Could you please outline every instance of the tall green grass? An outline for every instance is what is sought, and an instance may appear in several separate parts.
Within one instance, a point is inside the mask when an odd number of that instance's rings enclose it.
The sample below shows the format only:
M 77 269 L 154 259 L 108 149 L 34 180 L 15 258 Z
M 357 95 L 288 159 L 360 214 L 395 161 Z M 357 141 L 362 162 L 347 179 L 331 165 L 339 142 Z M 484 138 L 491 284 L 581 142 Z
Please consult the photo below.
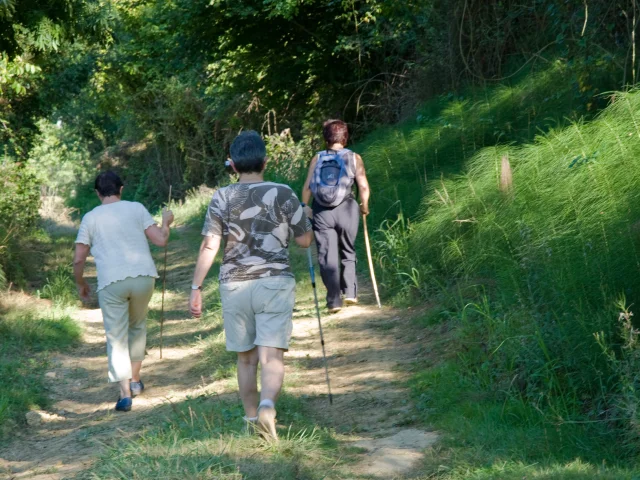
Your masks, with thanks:
M 619 409 L 617 401 L 622 385 L 619 369 L 612 369 L 595 337 L 595 333 L 616 351 L 622 341 L 616 319 L 619 312 L 612 308 L 617 295 L 624 294 L 631 305 L 639 299 L 640 291 L 638 249 L 640 241 L 635 225 L 640 219 L 640 170 L 637 165 L 640 152 L 640 93 L 615 94 L 611 105 L 592 123 L 578 123 L 537 138 L 534 143 L 518 147 L 496 147 L 482 150 L 471 160 L 465 173 L 434 185 L 437 194 L 425 200 L 425 216 L 416 226 L 410 245 L 419 255 L 417 261 L 437 277 L 476 279 L 488 292 L 498 311 L 489 314 L 484 307 L 472 307 L 477 312 L 475 340 L 483 339 L 490 353 L 487 360 L 502 383 L 515 376 L 526 382 L 522 394 L 543 399 L 541 403 L 561 419 L 578 415 L 616 427 L 635 428 L 635 410 Z M 499 188 L 501 156 L 509 156 L 513 172 L 513 190 L 504 194 Z
M 376 133 L 362 146 L 374 194 L 373 210 L 380 226 L 373 241 L 384 290 L 399 301 L 428 301 L 436 306 L 426 324 L 445 323 L 456 331 L 447 344 L 455 374 L 472 383 L 487 411 L 500 404 L 504 423 L 518 404 L 529 413 L 525 423 L 566 432 L 564 451 L 551 443 L 537 456 L 569 462 L 571 455 L 593 461 L 624 462 L 636 457 L 639 442 L 639 352 L 632 312 L 640 297 L 640 189 L 640 92 L 634 91 L 589 99 L 575 95 L 569 67 L 556 65 L 551 69 L 524 79 L 515 85 L 486 88 L 482 102 L 443 97 L 438 105 L 430 104 L 416 120 Z M 428 412 L 429 398 L 441 390 L 435 383 L 417 382 L 415 392 L 419 407 Z M 459 430 L 473 450 L 486 441 Z M 464 405 L 450 404 L 452 415 L 466 415 Z M 470 416 L 469 429 L 478 427 L 482 416 Z M 587 440 L 595 435 L 609 441 L 599 446 Z M 454 416 L 440 426 L 456 430 Z M 491 453 L 481 457 L 490 464 L 500 459 Z M 595 117 L 590 113 L 597 104 L 607 106 Z M 514 454 L 513 458 L 527 462 L 531 458 Z M 504 174 L 512 183 L 500 185 Z
M 589 72 L 583 65 L 557 60 L 541 71 L 522 75 L 503 85 L 469 88 L 461 92 L 442 95 L 427 103 L 411 118 L 399 125 L 389 126 L 375 131 L 353 147 L 363 157 L 372 188 L 370 221 L 375 225 L 401 212 L 409 219 L 420 213 L 423 196 L 433 194 L 433 181 L 464 170 L 467 160 L 484 147 L 507 143 L 519 144 L 529 142 L 537 135 L 572 119 L 589 118 L 606 105 L 606 97 L 594 97 L 593 93 L 615 88 L 615 82 L 606 67 Z

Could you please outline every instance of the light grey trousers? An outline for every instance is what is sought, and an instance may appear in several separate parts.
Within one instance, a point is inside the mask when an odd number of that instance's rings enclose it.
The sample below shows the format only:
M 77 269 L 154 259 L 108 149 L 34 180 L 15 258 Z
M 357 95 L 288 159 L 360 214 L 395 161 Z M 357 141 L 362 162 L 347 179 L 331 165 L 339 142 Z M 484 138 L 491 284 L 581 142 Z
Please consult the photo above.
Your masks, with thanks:
M 146 276 L 127 278 L 108 285 L 98 292 L 98 300 L 102 313 L 107 342 L 108 374 L 110 382 L 117 382 L 131 378 L 132 374 L 131 362 L 141 361 L 145 358 L 146 338 L 146 320 L 148 305 L 154 290 L 155 278 Z

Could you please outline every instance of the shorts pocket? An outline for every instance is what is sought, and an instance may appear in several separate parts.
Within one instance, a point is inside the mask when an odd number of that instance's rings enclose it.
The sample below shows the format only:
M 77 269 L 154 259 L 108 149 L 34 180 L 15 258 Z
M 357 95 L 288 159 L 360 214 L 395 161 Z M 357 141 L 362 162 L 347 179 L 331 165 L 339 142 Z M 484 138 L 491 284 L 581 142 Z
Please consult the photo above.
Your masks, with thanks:
M 266 282 L 259 286 L 262 307 L 261 311 L 265 313 L 281 313 L 292 312 L 295 301 L 295 282 L 292 278 L 290 281 Z

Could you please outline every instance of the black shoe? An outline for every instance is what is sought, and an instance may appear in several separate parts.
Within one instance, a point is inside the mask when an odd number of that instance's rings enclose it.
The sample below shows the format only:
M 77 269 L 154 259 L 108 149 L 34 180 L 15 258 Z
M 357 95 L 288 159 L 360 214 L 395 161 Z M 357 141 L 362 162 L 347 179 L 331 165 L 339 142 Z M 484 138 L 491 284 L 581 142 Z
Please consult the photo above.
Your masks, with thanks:
M 116 412 L 117 411 L 127 412 L 131 410 L 132 406 L 132 398 L 130 397 L 126 397 L 124 398 L 120 398 L 117 402 L 115 408 Z

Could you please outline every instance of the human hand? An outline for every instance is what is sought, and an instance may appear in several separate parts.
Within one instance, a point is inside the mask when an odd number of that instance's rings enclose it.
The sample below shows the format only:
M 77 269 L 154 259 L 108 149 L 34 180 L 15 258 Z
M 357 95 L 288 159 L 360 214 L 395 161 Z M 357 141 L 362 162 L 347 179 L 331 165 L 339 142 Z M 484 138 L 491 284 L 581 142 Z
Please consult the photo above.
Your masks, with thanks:
M 89 300 L 91 289 L 89 285 L 86 281 L 83 280 L 82 283 L 80 283 L 76 285 L 77 287 L 78 293 L 81 299 L 85 302 Z
M 191 315 L 195 318 L 200 318 L 202 313 L 202 299 L 201 290 L 192 290 L 189 303 L 189 307 Z
M 313 217 L 313 212 L 311 208 L 308 205 L 304 207 L 304 211 L 307 217 L 307 218 L 312 219 Z
M 172 211 L 165 207 L 162 211 L 162 220 L 163 226 L 170 226 L 172 222 L 173 223 L 174 219 L 174 215 L 173 215 Z
M 367 215 L 370 213 L 369 210 L 368 205 L 360 204 L 360 211 L 362 215 Z

